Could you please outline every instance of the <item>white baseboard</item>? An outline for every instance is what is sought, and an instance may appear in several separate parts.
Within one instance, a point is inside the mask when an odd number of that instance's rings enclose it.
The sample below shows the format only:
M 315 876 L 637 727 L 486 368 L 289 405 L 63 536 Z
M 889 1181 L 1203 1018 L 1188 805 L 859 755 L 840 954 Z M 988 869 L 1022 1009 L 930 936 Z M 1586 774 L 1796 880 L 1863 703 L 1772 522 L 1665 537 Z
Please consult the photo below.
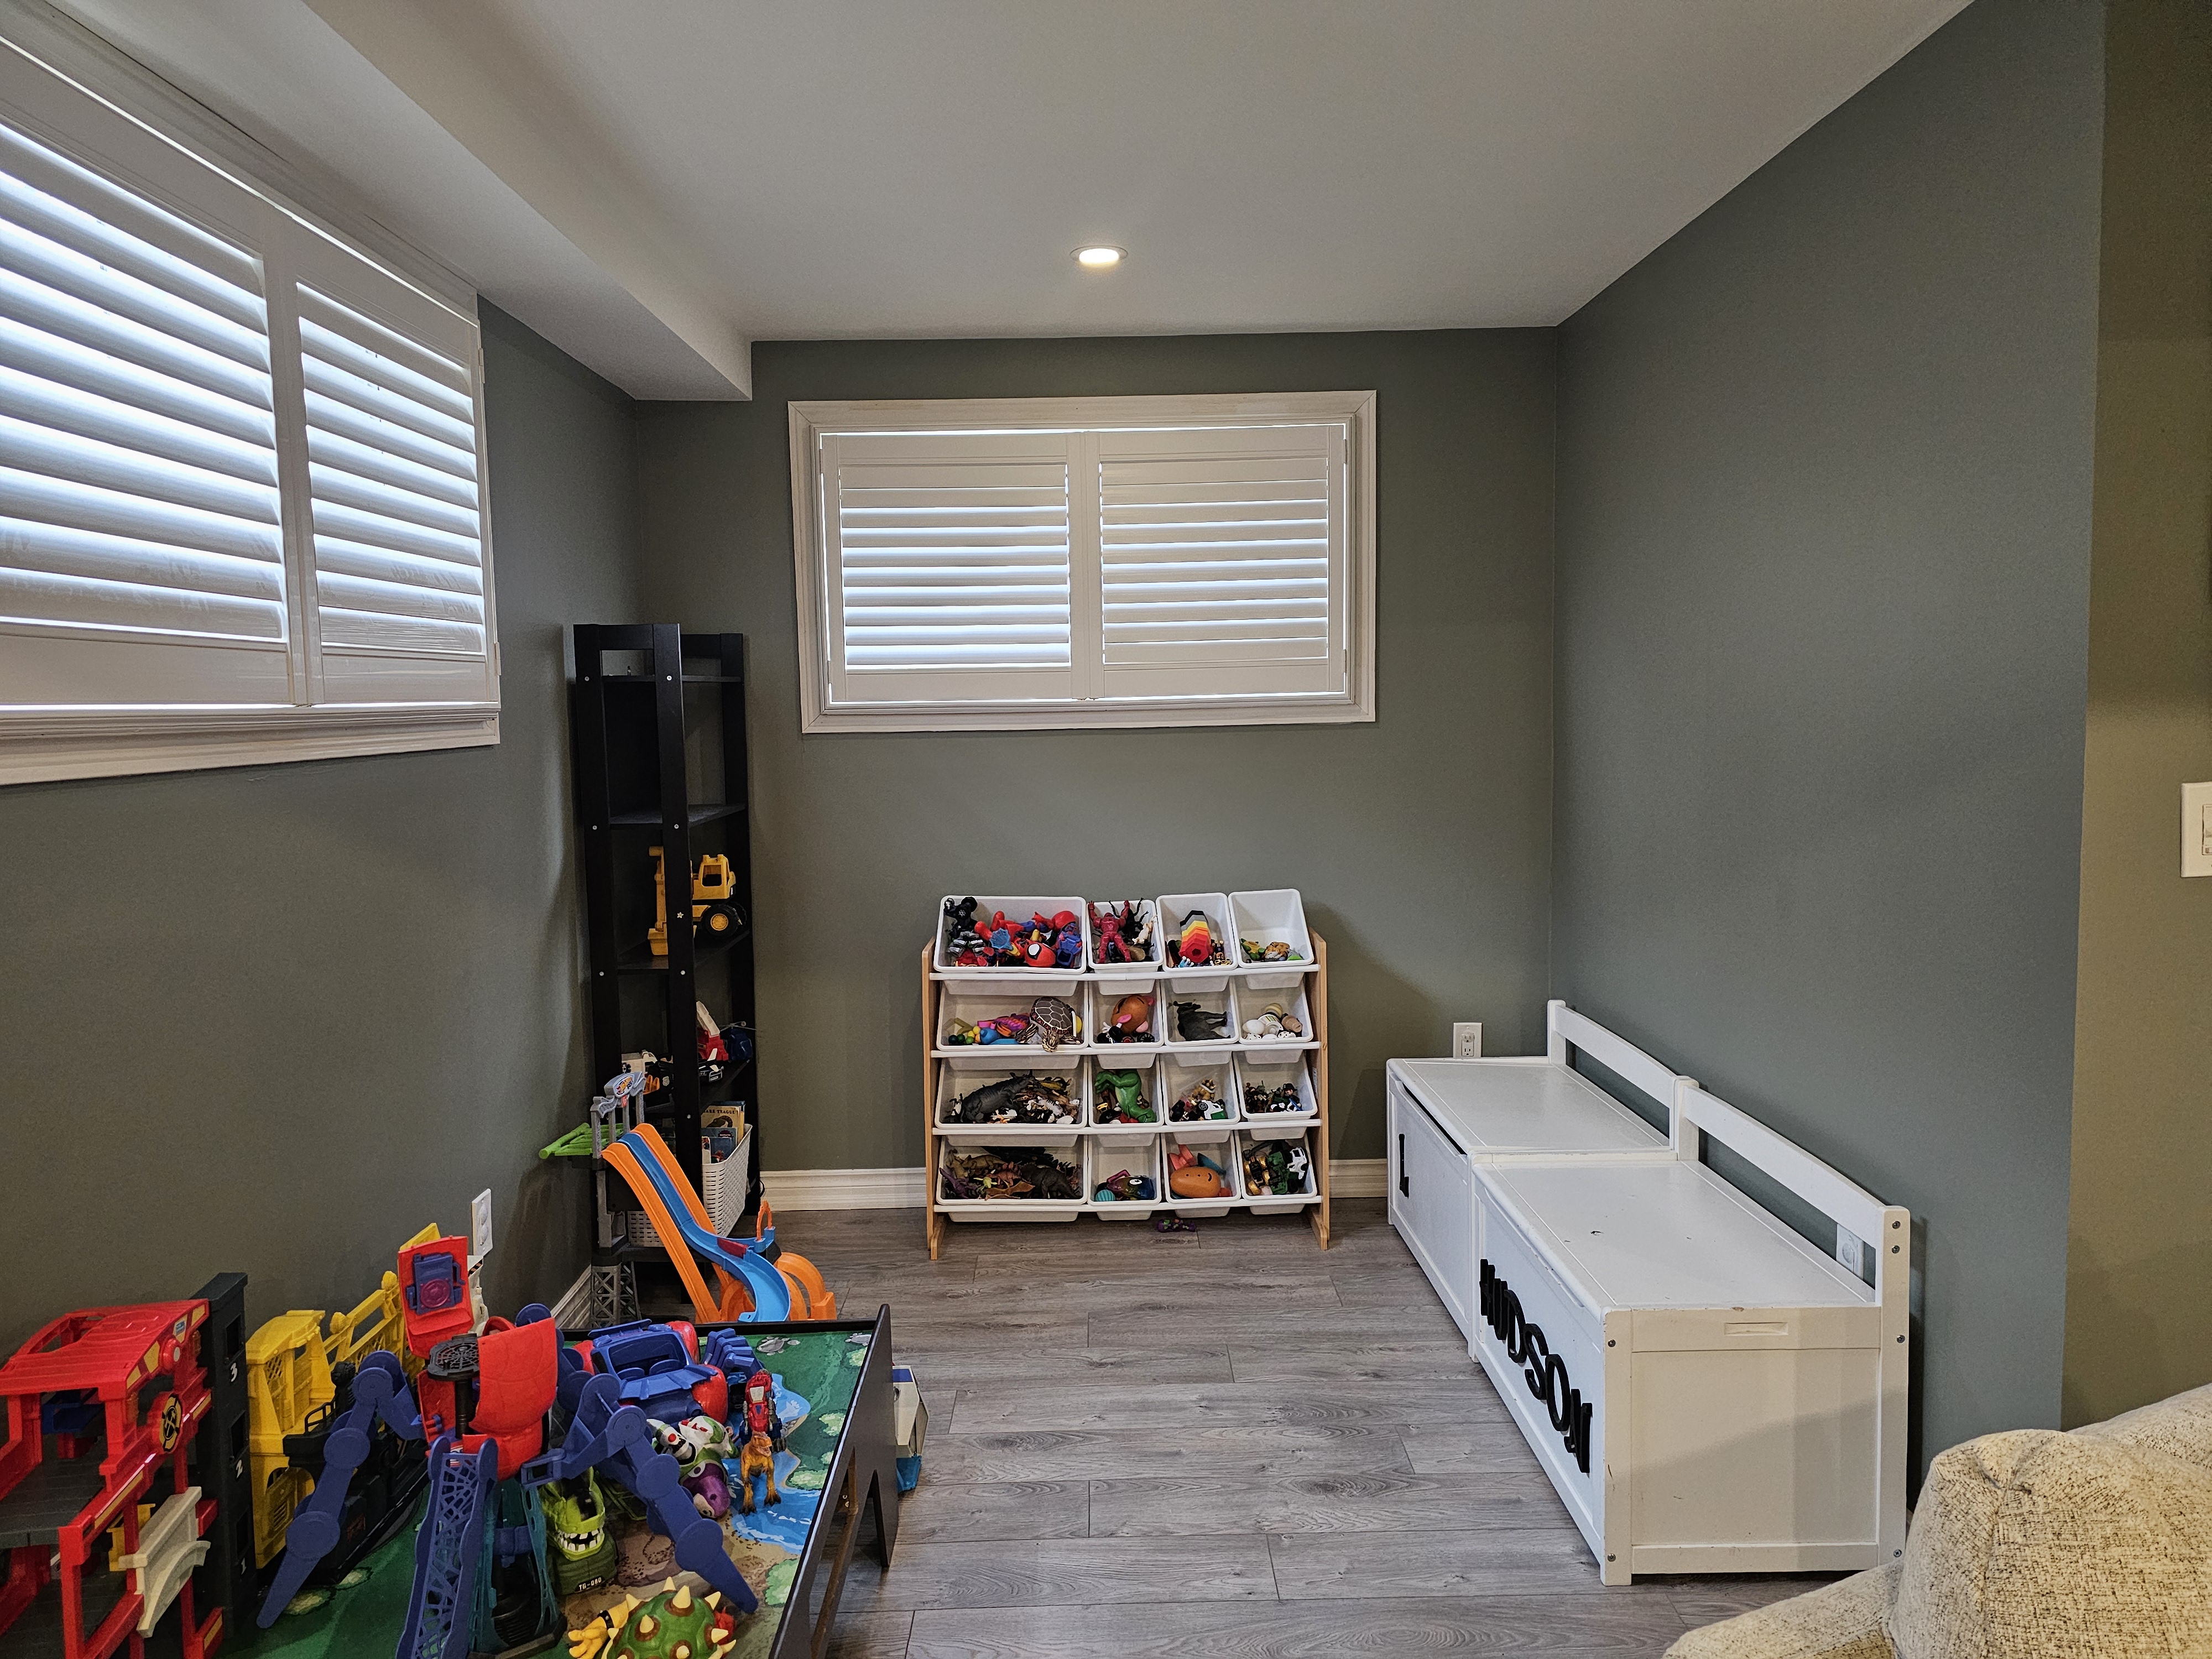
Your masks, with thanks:
M 922 1167 L 762 1170 L 763 1194 L 775 1211 L 923 1207 L 927 1194 Z
M 767 1200 L 776 1211 L 922 1207 L 927 1194 L 923 1170 L 915 1167 L 763 1170 L 762 1182 Z M 1341 1198 L 1370 1198 L 1384 1195 L 1388 1187 L 1386 1159 L 1334 1159 L 1330 1165 L 1333 1194 Z
M 1329 1164 L 1331 1195 L 1343 1199 L 1372 1198 L 1385 1195 L 1388 1189 L 1387 1160 L 1382 1158 L 1360 1159 L 1333 1158 Z

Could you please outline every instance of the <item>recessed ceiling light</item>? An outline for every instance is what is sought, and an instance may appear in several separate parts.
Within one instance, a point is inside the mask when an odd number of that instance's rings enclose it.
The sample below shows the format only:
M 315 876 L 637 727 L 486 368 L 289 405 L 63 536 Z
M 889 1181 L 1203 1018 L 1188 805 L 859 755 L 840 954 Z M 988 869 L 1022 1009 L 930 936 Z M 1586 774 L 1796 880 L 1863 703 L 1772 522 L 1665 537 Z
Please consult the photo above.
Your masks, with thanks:
M 1087 269 L 1103 270 L 1115 267 L 1127 258 L 1127 250 L 1118 246 L 1108 245 L 1096 245 L 1081 247 L 1075 251 L 1074 257 L 1079 264 Z

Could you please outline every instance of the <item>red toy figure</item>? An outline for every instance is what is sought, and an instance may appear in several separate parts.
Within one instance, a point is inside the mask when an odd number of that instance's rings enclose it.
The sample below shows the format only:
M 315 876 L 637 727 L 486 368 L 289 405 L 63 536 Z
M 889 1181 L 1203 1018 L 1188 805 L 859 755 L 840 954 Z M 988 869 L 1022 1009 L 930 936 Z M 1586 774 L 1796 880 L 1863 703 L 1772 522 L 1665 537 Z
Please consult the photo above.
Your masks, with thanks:
M 103 1659 L 127 1640 L 131 1659 L 143 1659 L 146 1637 L 173 1601 L 180 1608 L 183 1659 L 206 1659 L 222 1642 L 221 1612 L 196 1621 L 190 1575 L 209 1552 L 203 1535 L 215 1517 L 216 1502 L 187 1481 L 186 1446 L 210 1406 L 197 1334 L 209 1316 L 205 1300 L 80 1310 L 59 1318 L 33 1335 L 0 1370 L 0 1393 L 7 1401 L 8 1439 L 0 1450 L 0 1512 L 27 1477 L 42 1472 L 44 1410 L 69 1425 L 60 1437 L 64 1464 L 106 1445 L 96 1483 L 63 1467 L 44 1472 L 49 1493 L 90 1492 L 67 1519 L 30 1514 L 23 1521 L 36 1537 L 9 1550 L 8 1576 L 0 1588 L 0 1631 L 4 1631 L 38 1595 L 58 1559 L 63 1659 Z M 121 1549 L 107 1559 L 109 1569 L 131 1571 L 128 1586 L 92 1634 L 84 1632 L 83 1572 L 111 1528 L 121 1533 Z M 137 1513 L 166 1466 L 170 1491 L 143 1524 Z

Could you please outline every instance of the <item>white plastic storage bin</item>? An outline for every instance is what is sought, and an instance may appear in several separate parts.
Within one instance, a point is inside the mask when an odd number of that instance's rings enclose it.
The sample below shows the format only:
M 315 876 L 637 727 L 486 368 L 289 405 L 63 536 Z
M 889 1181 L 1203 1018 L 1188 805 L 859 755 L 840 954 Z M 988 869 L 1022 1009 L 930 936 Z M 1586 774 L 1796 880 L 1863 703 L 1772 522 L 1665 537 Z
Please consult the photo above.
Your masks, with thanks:
M 1156 1005 L 1156 1016 L 1164 1029 L 1165 1048 L 1170 1053 L 1194 1053 L 1200 1051 L 1229 1051 L 1237 1043 L 1237 1013 L 1235 993 L 1226 982 L 1217 989 L 1200 989 L 1172 981 L 1164 984 L 1163 993 Z M 1186 1039 L 1181 1034 L 1178 1004 L 1188 1004 L 1221 1018 L 1221 1034 L 1218 1036 Z
M 1229 926 L 1231 913 L 1227 896 L 1218 893 L 1162 895 L 1157 901 L 1164 970 L 1180 995 L 1194 991 L 1219 991 L 1228 985 L 1233 975 L 1237 945 Z M 1205 915 L 1212 938 L 1220 943 L 1227 957 L 1221 964 L 1189 968 L 1176 967 L 1177 945 L 1184 916 L 1194 910 Z
M 1237 1053 L 1285 1058 L 1317 1049 L 1319 1043 L 1306 994 L 1302 985 L 1287 989 L 1254 989 L 1248 985 L 1237 988 L 1233 996 L 1237 1015 Z M 1245 1027 L 1271 1007 L 1278 1007 L 1296 1021 L 1300 1034 L 1281 1033 L 1255 1037 L 1245 1035 Z
M 1085 919 L 1089 929 L 1085 957 L 1098 988 L 1115 994 L 1148 987 L 1163 966 L 1162 943 L 1155 898 L 1092 901 L 1103 911 L 1109 906 L 1117 916 L 1123 903 L 1134 904 L 1140 918 L 1152 922 L 1152 936 L 1147 947 L 1149 957 L 1139 963 L 1107 962 L 1100 959 L 1098 931 L 1086 906 Z
M 1271 1061 L 1255 1056 L 1239 1054 L 1236 1060 L 1236 1104 L 1248 1132 L 1256 1139 L 1290 1139 L 1300 1135 L 1318 1117 L 1318 1104 L 1307 1063 L 1302 1055 L 1292 1055 L 1285 1061 Z M 1296 1108 L 1275 1112 L 1255 1111 L 1249 1106 L 1245 1091 L 1249 1086 L 1272 1091 L 1286 1085 L 1296 1090 L 1299 1104 Z
M 1232 925 L 1231 957 L 1246 985 L 1255 989 L 1280 989 L 1293 987 L 1315 965 L 1313 945 L 1304 919 L 1299 891 L 1285 889 L 1238 892 L 1229 896 Z M 1274 943 L 1285 944 L 1294 954 L 1290 959 L 1278 963 L 1249 963 L 1242 945 L 1246 939 L 1264 945 Z
M 1157 1065 L 1150 1057 L 1123 1066 L 1112 1063 L 1112 1056 L 1095 1060 L 1085 1073 L 1085 1122 L 1093 1134 L 1118 1141 L 1139 1139 L 1155 1139 L 1164 1120 Z M 1144 1103 L 1152 1109 L 1152 1119 L 1148 1122 L 1131 1123 L 1100 1120 L 1097 1081 L 1102 1072 L 1134 1071 L 1139 1079 Z
M 1185 1151 L 1214 1167 L 1222 1176 L 1226 1189 L 1219 1197 L 1200 1199 L 1178 1197 L 1165 1185 L 1163 1205 L 1182 1218 L 1196 1218 L 1223 1216 L 1239 1206 L 1243 1194 L 1232 1133 L 1225 1133 L 1219 1139 L 1200 1139 L 1181 1133 L 1179 1125 L 1158 1139 L 1164 1182 L 1171 1181 L 1174 1156 Z
M 1682 1079 L 1675 1104 L 1684 1157 L 1657 1162 L 1497 1163 L 1474 1165 L 1480 1316 L 1471 1346 L 1613 1584 L 1640 1574 L 1856 1571 L 1896 1560 L 1903 1544 L 1911 1221 L 1750 1118 Z M 1833 1221 L 1855 1259 L 1871 1243 L 1876 1267 L 1871 1286 L 1695 1160 L 1698 1133 L 1709 1133 Z
M 1103 1219 L 1145 1219 L 1162 1206 L 1162 1158 L 1159 1138 L 1155 1134 L 1139 1141 L 1095 1137 L 1087 1142 L 1088 1174 L 1085 1192 L 1094 1211 Z M 1122 1170 L 1152 1182 L 1153 1200 L 1101 1200 L 1097 1196 L 1102 1183 Z
M 1079 1132 L 1066 1132 L 1065 1143 L 946 1141 L 939 1150 L 942 1164 L 936 1175 L 937 1190 L 933 1195 L 938 1211 L 968 1220 L 1005 1221 L 1072 1220 L 1087 1209 L 1085 1152 Z M 1068 1200 L 1025 1197 L 964 1199 L 953 1196 L 945 1181 L 957 1159 L 988 1152 L 996 1146 L 1012 1152 L 1034 1152 L 1050 1158 L 1067 1171 L 1075 1196 Z
M 1244 1158 L 1253 1148 L 1273 1144 L 1273 1139 L 1248 1129 L 1237 1133 L 1234 1142 L 1239 1190 L 1243 1194 L 1243 1206 L 1257 1214 L 1281 1213 L 1300 1209 L 1320 1200 L 1310 1136 L 1300 1133 L 1294 1146 L 1285 1147 L 1287 1156 L 1304 1158 L 1304 1183 L 1302 1191 L 1280 1194 L 1254 1188 L 1243 1167 Z
M 1158 1097 L 1164 1124 L 1193 1145 L 1224 1143 L 1239 1117 L 1235 1070 L 1231 1056 L 1225 1052 L 1217 1055 L 1178 1058 L 1171 1055 L 1161 1060 L 1158 1069 Z M 1175 1122 L 1168 1117 L 1176 1101 L 1204 1078 L 1214 1080 L 1220 1115 L 1187 1122 Z
M 933 1036 L 934 1053 L 954 1066 L 970 1069 L 1024 1068 L 1038 1062 L 1051 1063 L 1054 1055 L 1079 1054 L 1088 1045 L 1091 1026 L 1085 989 L 1079 985 L 1060 987 L 997 981 L 982 984 L 948 985 L 940 995 L 937 1028 Z M 1028 1017 L 1037 1001 L 1048 997 L 1066 1003 L 1078 1023 L 1079 1031 L 1063 1040 L 1057 1049 L 1048 1049 L 1031 1034 L 1022 1042 L 999 1042 L 961 1045 L 950 1041 L 955 1021 L 973 1025 L 989 1018 L 1010 1014 Z
M 1556 1000 L 1547 1006 L 1547 1055 L 1541 1057 L 1468 1060 L 1392 1060 L 1386 1070 L 1389 1217 L 1462 1331 L 1473 1336 L 1479 1311 L 1474 1233 L 1473 1168 L 1476 1164 L 1571 1158 L 1649 1162 L 1674 1156 L 1668 1138 L 1568 1064 L 1571 1052 L 1579 1048 L 1668 1109 L 1676 1080 L 1670 1068 Z
M 1042 986 L 1053 983 L 1073 985 L 1081 981 L 1090 959 L 1090 943 L 1086 901 L 1079 896 L 1021 896 L 951 895 L 941 901 L 933 923 L 936 944 L 933 960 L 935 974 L 945 981 L 1014 980 Z M 1037 913 L 1051 918 L 1064 911 L 1072 913 L 1080 931 L 1082 950 L 1072 967 L 1047 969 L 999 965 L 979 967 L 957 967 L 949 951 L 945 903 L 960 902 L 971 896 L 976 898 L 976 931 L 986 933 L 994 912 L 1004 911 L 1010 923 L 1018 927 Z
M 939 1070 L 936 1116 L 939 1134 L 949 1141 L 1019 1145 L 1072 1146 L 1079 1139 L 1086 1116 L 1087 1071 L 1080 1060 L 1072 1057 L 1060 1066 L 1021 1066 L 1010 1070 L 958 1070 L 945 1066 Z M 1028 1073 L 1041 1078 L 1065 1078 L 1073 1116 L 1068 1124 L 968 1124 L 955 1120 L 958 1103 L 977 1091 L 1007 1080 L 1018 1073 Z
M 1165 1044 L 1161 1020 L 1170 1000 L 1161 994 L 1164 988 L 1159 981 L 1146 979 L 1120 989 L 1109 989 L 1103 981 L 1088 988 L 1085 1045 L 1105 1057 L 1124 1054 L 1149 1058 L 1158 1054 Z M 1127 1042 L 1107 1040 L 1119 1003 L 1130 995 L 1149 998 L 1151 1011 L 1147 1037 L 1142 1041 Z

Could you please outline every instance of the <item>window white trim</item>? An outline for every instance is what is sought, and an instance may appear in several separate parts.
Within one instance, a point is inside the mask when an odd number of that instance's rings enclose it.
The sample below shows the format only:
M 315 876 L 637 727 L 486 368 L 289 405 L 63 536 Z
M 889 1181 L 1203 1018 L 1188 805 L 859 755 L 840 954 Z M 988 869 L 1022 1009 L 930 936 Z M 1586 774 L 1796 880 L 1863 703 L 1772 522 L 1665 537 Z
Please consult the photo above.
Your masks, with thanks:
M 802 732 L 1004 730 L 1360 722 L 1375 719 L 1375 392 L 1364 391 L 1279 394 L 793 403 L 788 407 Z M 1225 692 L 1116 697 L 1106 687 L 1116 671 L 1097 667 L 1102 562 L 1097 478 L 1071 489 L 1068 524 L 1071 627 L 1077 696 L 990 703 L 958 697 L 873 703 L 841 698 L 842 611 L 830 598 L 838 532 L 829 502 L 823 460 L 830 441 L 867 434 L 1077 434 L 1088 472 L 1102 458 L 1142 453 L 1145 430 L 1340 424 L 1345 485 L 1332 547 L 1342 558 L 1340 609 L 1332 606 L 1328 650 L 1343 659 L 1326 690 L 1244 695 Z M 1191 673 L 1187 680 L 1214 684 L 1219 678 Z M 1224 432 L 1224 447 L 1241 441 Z
M 240 249 L 258 266 L 266 334 L 282 538 L 283 638 L 214 641 L 119 627 L 0 623 L 0 784 L 493 744 L 498 742 L 499 679 L 479 331 L 468 285 L 364 217 L 339 230 L 295 204 L 299 179 L 245 136 L 38 0 L 0 0 L 0 118 L 43 145 Z M 348 416 L 360 442 L 309 452 L 319 376 L 324 405 L 337 399 L 382 415 Z M 412 429 L 447 432 L 443 475 L 379 453 Z M 302 340 L 302 305 L 323 317 L 319 341 Z M 306 361 L 303 349 L 319 361 L 337 352 L 347 372 Z M 342 633 L 325 642 L 326 612 Z

